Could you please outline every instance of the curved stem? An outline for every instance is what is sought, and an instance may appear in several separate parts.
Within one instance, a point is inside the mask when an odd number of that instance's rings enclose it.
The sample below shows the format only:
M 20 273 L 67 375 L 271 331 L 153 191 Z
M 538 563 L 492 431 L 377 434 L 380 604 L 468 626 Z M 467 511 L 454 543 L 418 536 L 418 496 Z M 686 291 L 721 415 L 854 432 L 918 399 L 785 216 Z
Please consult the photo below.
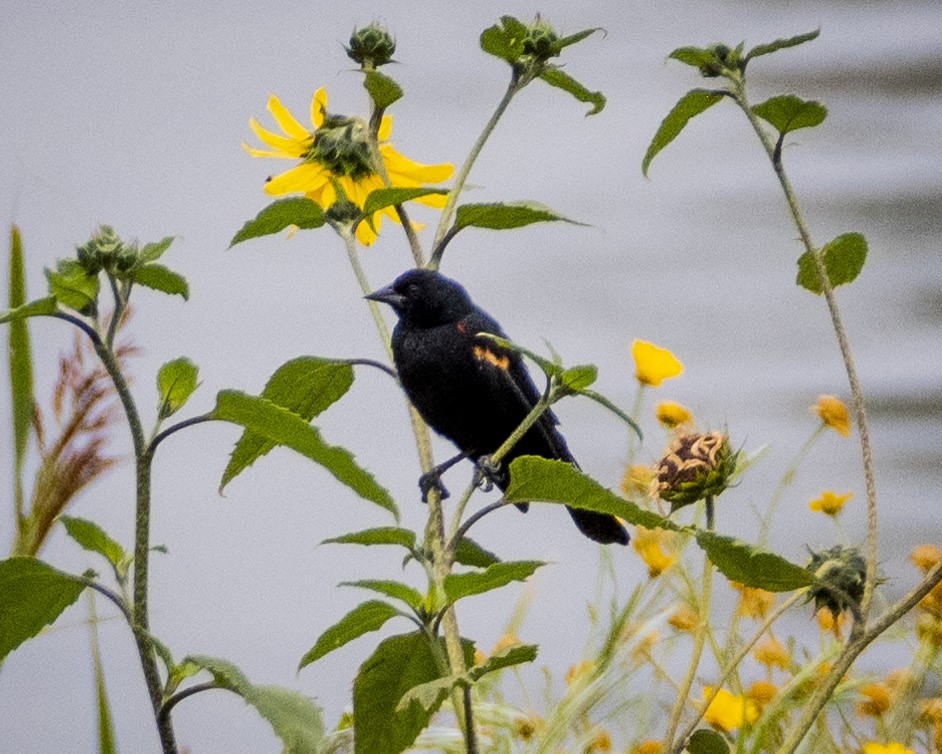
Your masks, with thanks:
M 483 507 L 470 516 L 455 532 L 449 542 L 448 549 L 453 553 L 457 544 L 474 524 L 486 515 L 498 509 L 513 503 L 502 498 L 501 500 Z
M 132 625 L 132 616 L 126 604 L 118 594 L 89 578 L 81 578 L 86 586 L 100 593 L 116 606 L 117 606 L 127 621 L 129 625 Z
M 171 435 L 181 430 L 198 424 L 217 420 L 209 413 L 181 421 L 166 428 L 153 437 L 149 446 L 149 451 L 152 456 L 158 445 Z
M 165 700 L 160 709 L 159 714 L 160 720 L 169 720 L 170 713 L 174 706 L 188 697 L 204 691 L 225 688 L 214 681 L 209 681 L 189 687 L 174 694 Z

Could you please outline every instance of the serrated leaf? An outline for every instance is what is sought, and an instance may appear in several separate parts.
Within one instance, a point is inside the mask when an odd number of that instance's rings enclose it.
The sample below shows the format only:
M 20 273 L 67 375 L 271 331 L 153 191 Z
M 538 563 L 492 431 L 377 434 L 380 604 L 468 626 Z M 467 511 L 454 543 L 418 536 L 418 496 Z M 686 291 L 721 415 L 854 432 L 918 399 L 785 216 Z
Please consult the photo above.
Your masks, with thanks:
M 301 357 L 287 362 L 277 369 L 267 382 L 260 396 L 309 422 L 344 395 L 352 385 L 354 377 L 353 369 L 349 363 L 312 357 Z M 223 475 L 220 488 L 224 488 L 231 480 L 262 456 L 268 453 L 276 444 L 259 434 L 247 430 L 237 442 Z
M 8 363 L 10 379 L 10 400 L 13 437 L 13 445 L 15 512 L 19 515 L 23 513 L 22 469 L 32 428 L 33 412 L 33 371 L 29 332 L 24 316 L 11 317 L 13 313 L 26 306 L 26 284 L 22 242 L 20 232 L 16 225 L 11 225 L 10 240 L 8 306 L 10 312 L 0 317 L 0 322 L 10 321 L 8 337 Z M 55 310 L 55 300 L 51 299 L 51 309 Z M 50 299 L 42 299 L 48 303 Z
M 355 741 L 355 754 L 399 754 L 411 745 L 437 709 L 435 703 L 427 708 L 414 702 L 399 710 L 399 702 L 411 688 L 440 679 L 435 650 L 444 653 L 443 640 L 439 640 L 439 648 L 434 648 L 424 633 L 416 632 L 408 634 L 393 636 L 381 642 L 372 655 L 361 666 L 354 682 L 353 698 Z M 462 640 L 466 663 L 473 652 L 473 644 Z
M 63 514 L 58 517 L 64 526 L 68 535 L 84 549 L 102 555 L 116 569 L 123 568 L 127 555 L 122 546 L 108 535 L 99 525 L 87 519 L 69 516 Z
M 179 295 L 185 300 L 189 300 L 189 288 L 188 283 L 184 277 L 163 265 L 152 263 L 136 268 L 133 272 L 133 279 L 134 283 L 157 291 L 172 295 Z
M 569 391 L 578 392 L 584 390 L 594 383 L 597 378 L 597 368 L 593 365 L 578 365 L 574 367 L 566 369 L 560 374 L 560 381 L 563 387 Z
M 310 754 L 319 751 L 324 735 L 321 711 L 312 699 L 288 689 L 251 683 L 235 665 L 223 659 L 201 656 L 188 656 L 183 662 L 192 663 L 211 673 L 216 683 L 240 696 L 260 714 L 272 727 L 275 733 L 284 745 L 283 754 Z
M 522 456 L 513 460 L 509 467 L 510 483 L 505 493 L 505 499 L 509 502 L 539 502 L 562 503 L 574 508 L 615 515 L 631 524 L 641 525 L 647 528 L 658 528 L 680 531 L 682 527 L 650 511 L 646 511 L 608 490 L 567 462 L 532 456 Z
M 473 567 L 486 568 L 501 561 L 495 554 L 483 548 L 471 539 L 464 537 L 455 545 L 454 558 L 457 563 Z
M 480 37 L 480 48 L 487 53 L 500 58 L 511 64 L 515 63 L 523 53 L 523 43 L 526 32 L 526 26 L 516 19 L 510 16 L 503 16 L 499 23 L 484 30 Z
M 688 65 L 699 69 L 719 61 L 713 48 L 703 48 L 691 46 L 686 46 L 674 49 L 668 56 L 668 59 L 674 59 Z
M 273 202 L 257 214 L 255 218 L 245 223 L 232 239 L 229 248 L 243 241 L 279 232 L 291 226 L 296 226 L 301 229 L 312 229 L 321 227 L 326 221 L 323 211 L 316 203 L 304 197 L 291 197 Z
M 564 217 L 544 205 L 534 202 L 514 202 L 510 203 L 479 203 L 462 205 L 457 208 L 454 226 L 454 231 L 469 227 L 501 230 L 518 228 L 538 222 L 561 221 L 577 225 L 585 224 Z
M 538 651 L 538 646 L 530 644 L 517 644 L 497 651 L 493 654 L 482 664 L 469 669 L 468 675 L 475 682 L 485 675 L 513 666 L 534 661 Z
M 685 747 L 685 751 L 689 754 L 729 754 L 730 750 L 729 745 L 721 734 L 715 731 L 703 728 L 696 731 L 690 736 Z
M 0 662 L 13 650 L 27 640 L 35 636 L 47 625 L 53 623 L 66 608 L 75 602 L 85 587 L 84 583 L 76 577 L 57 570 L 42 561 L 33 558 L 15 557 L 0 562 Z
M 832 287 L 852 282 L 859 275 L 865 262 L 868 250 L 866 241 L 863 235 L 858 233 L 847 233 L 839 236 L 828 243 L 821 250 L 824 266 Z M 796 280 L 797 284 L 816 294 L 822 293 L 822 289 L 813 258 L 810 252 L 805 252 L 798 260 L 799 271 Z
M 363 214 L 368 216 L 385 208 L 410 201 L 428 195 L 450 193 L 448 188 L 419 186 L 410 188 L 383 188 L 372 191 L 367 197 L 363 206 Z
M 189 358 L 181 357 L 164 364 L 159 370 L 157 378 L 157 386 L 159 399 L 158 406 L 158 414 L 161 419 L 165 419 L 181 408 L 197 387 L 198 368 Z
M 398 527 L 378 527 L 323 540 L 321 544 L 331 543 L 369 545 L 399 545 L 411 550 L 415 549 L 415 533 L 410 530 Z
M 795 46 L 813 40 L 818 37 L 820 33 L 820 28 L 811 32 L 805 33 L 788 38 L 777 39 L 769 43 L 763 43 L 752 48 L 745 56 L 745 63 L 753 58 L 772 53 L 782 49 Z
M 93 314 L 96 310 L 96 305 L 100 284 L 98 275 L 87 275 L 78 263 L 68 264 L 69 260 L 59 260 L 56 272 L 49 269 L 45 270 L 49 291 L 59 304 L 87 315 Z
M 655 156 L 677 137 L 691 119 L 702 113 L 722 99 L 723 94 L 715 91 L 700 89 L 693 89 L 686 93 L 675 105 L 661 123 L 647 150 L 642 162 L 642 172 L 646 176 L 650 165 Z
M 826 109 L 820 102 L 804 100 L 794 95 L 780 95 L 769 99 L 751 108 L 754 113 L 768 122 L 783 135 L 790 132 L 803 128 L 815 127 L 825 120 L 827 113 Z
M 359 605 L 340 620 L 327 629 L 319 636 L 314 645 L 302 658 L 298 667 L 299 671 L 308 665 L 364 634 L 379 629 L 390 619 L 401 614 L 397 609 L 385 602 L 378 600 L 370 600 Z
M 34 316 L 49 315 L 55 313 L 57 309 L 57 302 L 55 296 L 50 296 L 44 298 L 35 300 L 8 311 L 0 315 L 0 324 L 20 321 L 29 317 Z
M 788 561 L 776 554 L 727 536 L 708 531 L 700 530 L 696 532 L 696 542 L 707 554 L 713 564 L 729 579 L 743 584 L 748 587 L 757 588 L 772 592 L 790 591 L 808 586 L 813 583 L 813 576 L 804 568 Z
M 346 582 L 340 582 L 339 586 L 349 586 L 371 590 L 392 598 L 400 600 L 415 610 L 419 610 L 422 606 L 424 601 L 423 597 L 417 590 L 410 586 L 393 580 L 382 580 L 369 579 Z
M 399 84 L 388 76 L 375 70 L 368 70 L 365 75 L 364 86 L 367 90 L 376 107 L 380 109 L 386 109 L 403 96 L 403 91 Z
M 138 265 L 144 265 L 153 262 L 160 258 L 176 238 L 172 236 L 168 236 L 159 241 L 145 244 L 138 253 Z
M 448 603 L 451 604 L 462 598 L 479 594 L 502 587 L 514 581 L 524 581 L 528 578 L 540 567 L 546 564 L 541 561 L 509 561 L 492 564 L 482 571 L 446 575 L 444 580 L 443 587 Z
M 318 430 L 307 423 L 304 418 L 261 397 L 251 396 L 232 389 L 218 392 L 216 406 L 210 415 L 214 419 L 232 422 L 248 429 L 274 444 L 287 446 L 324 467 L 339 481 L 365 499 L 375 503 L 390 512 L 398 519 L 398 510 L 388 492 L 378 484 L 371 474 L 363 469 L 356 463 L 352 454 L 344 448 L 327 444 L 322 439 Z
M 554 66 L 547 66 L 539 75 L 540 79 L 553 86 L 567 92 L 580 102 L 587 103 L 593 105 L 585 116 L 590 116 L 600 112 L 604 109 L 607 99 L 601 91 L 591 91 L 571 76 L 558 67 Z

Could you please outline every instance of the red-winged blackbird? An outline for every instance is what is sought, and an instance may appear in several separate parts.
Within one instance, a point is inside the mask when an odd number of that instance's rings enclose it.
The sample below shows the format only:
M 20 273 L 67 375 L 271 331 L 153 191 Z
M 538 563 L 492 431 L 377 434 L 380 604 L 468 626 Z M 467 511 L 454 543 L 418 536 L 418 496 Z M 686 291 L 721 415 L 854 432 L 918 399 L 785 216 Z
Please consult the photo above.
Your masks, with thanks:
M 403 389 L 426 422 L 439 433 L 453 441 L 466 457 L 476 461 L 496 450 L 512 434 L 539 399 L 539 393 L 518 353 L 503 349 L 476 334 L 484 332 L 506 337 L 497 322 L 473 303 L 462 285 L 431 270 L 413 269 L 400 276 L 394 283 L 366 297 L 391 305 L 399 318 L 392 337 L 393 355 Z M 493 480 L 503 491 L 509 483 L 505 466 L 518 456 L 533 455 L 576 463 L 556 427 L 558 419 L 548 410 L 508 453 Z M 580 531 L 595 542 L 628 544 L 629 534 L 613 516 L 569 508 L 570 513 Z

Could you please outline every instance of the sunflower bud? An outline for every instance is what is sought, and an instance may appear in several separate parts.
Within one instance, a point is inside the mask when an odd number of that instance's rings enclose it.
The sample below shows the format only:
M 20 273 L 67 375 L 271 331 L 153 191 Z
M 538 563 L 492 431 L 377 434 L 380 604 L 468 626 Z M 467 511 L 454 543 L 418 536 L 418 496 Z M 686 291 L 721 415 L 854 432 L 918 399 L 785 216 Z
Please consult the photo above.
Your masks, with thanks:
M 712 47 L 713 60 L 700 67 L 700 72 L 702 76 L 712 78 L 727 74 L 729 72 L 741 68 L 741 47 L 733 49 L 724 44 L 717 44 Z
M 364 68 L 369 69 L 375 68 L 391 62 L 396 48 L 395 41 L 386 29 L 374 23 L 360 29 L 355 29 L 349 40 L 349 47 L 345 48 L 348 56 Z
M 127 273 L 134 267 L 138 260 L 138 254 L 137 249 L 132 246 L 124 246 L 118 251 L 115 262 L 115 268 L 118 273 Z
M 559 55 L 558 36 L 550 25 L 537 16 L 533 24 L 528 27 L 523 42 L 523 54 L 528 55 L 542 62 Z
M 93 235 L 87 243 L 77 249 L 77 259 L 87 274 L 93 275 L 104 269 L 108 272 L 114 271 L 118 258 L 126 248 L 111 226 L 102 225 Z
M 361 215 L 361 211 L 358 206 L 342 195 L 338 195 L 337 199 L 326 210 L 325 215 L 328 221 L 336 225 L 349 225 L 356 221 Z
M 705 434 L 687 433 L 676 435 L 657 465 L 654 492 L 662 499 L 671 504 L 671 513 L 680 508 L 709 497 L 715 497 L 725 490 L 736 467 L 737 453 L 732 452 L 727 436 L 719 431 Z
M 816 611 L 826 607 L 835 619 L 843 612 L 849 608 L 853 614 L 863 596 L 866 571 L 866 563 L 857 548 L 838 546 L 813 554 L 805 568 L 814 575 L 816 583 L 810 588 L 810 598 L 814 599 Z

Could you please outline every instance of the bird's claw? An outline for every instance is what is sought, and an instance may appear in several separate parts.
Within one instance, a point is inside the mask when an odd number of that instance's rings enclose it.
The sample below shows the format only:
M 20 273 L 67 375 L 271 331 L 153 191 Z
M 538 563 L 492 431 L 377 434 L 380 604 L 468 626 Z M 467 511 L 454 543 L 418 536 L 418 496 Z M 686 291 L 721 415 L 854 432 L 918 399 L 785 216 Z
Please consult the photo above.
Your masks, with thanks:
M 429 494 L 432 489 L 436 490 L 442 500 L 448 499 L 449 493 L 441 480 L 441 476 L 437 469 L 434 469 L 421 475 L 419 479 L 419 486 L 421 493 L 421 498 L 423 503 L 427 503 Z
M 483 492 L 490 492 L 496 483 L 502 482 L 506 475 L 499 465 L 492 462 L 489 455 L 479 457 L 475 463 L 475 470 L 473 480 L 475 486 L 480 487 Z

